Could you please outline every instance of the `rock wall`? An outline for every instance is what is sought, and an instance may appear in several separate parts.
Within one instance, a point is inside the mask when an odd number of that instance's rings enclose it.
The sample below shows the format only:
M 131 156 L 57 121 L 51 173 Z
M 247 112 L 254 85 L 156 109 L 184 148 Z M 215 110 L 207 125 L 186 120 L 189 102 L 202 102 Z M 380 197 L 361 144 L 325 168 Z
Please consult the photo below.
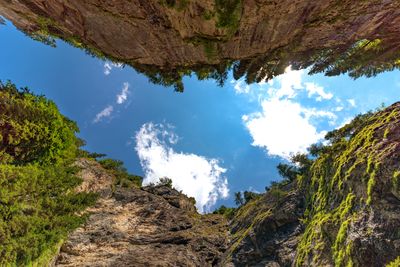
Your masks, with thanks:
M 227 59 L 234 60 L 253 58 L 261 54 L 265 54 L 279 48 L 301 51 L 305 53 L 310 50 L 352 44 L 361 39 L 374 39 L 379 38 L 391 43 L 393 49 L 399 48 L 400 2 L 395 0 L 372 0 L 364 1 L 342 0 L 322 0 L 318 1 L 308 0 L 237 0 L 223 1 L 205 0 L 201 1 L 181 0 L 68 0 L 9 0 L 0 2 L 0 14 L 13 22 L 15 26 L 27 33 L 48 32 L 72 43 L 77 46 L 83 45 L 99 51 L 113 59 L 133 65 L 150 65 L 159 68 L 171 68 L 193 66 L 201 64 L 216 64 Z M 217 3 L 222 2 L 222 7 Z
M 222 255 L 226 249 L 228 240 L 228 232 L 227 223 L 221 215 L 199 215 L 194 208 L 193 200 L 171 188 L 164 186 L 146 187 L 142 189 L 132 188 L 119 188 L 112 189 L 112 177 L 96 161 L 83 159 L 77 164 L 83 168 L 80 174 L 84 181 L 82 187 L 90 191 L 102 193 L 96 205 L 88 210 L 90 215 L 86 223 L 71 234 L 68 239 L 62 246 L 59 254 L 54 261 L 53 266 L 214 266 L 219 264 Z M 112 192 L 112 194 L 104 194 L 104 192 Z

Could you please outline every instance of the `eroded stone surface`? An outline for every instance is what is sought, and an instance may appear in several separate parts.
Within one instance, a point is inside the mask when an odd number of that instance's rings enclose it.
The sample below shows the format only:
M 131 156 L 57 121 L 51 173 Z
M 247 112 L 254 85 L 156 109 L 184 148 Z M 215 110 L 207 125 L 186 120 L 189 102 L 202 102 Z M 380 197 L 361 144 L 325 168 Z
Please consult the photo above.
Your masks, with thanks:
M 90 215 L 86 223 L 71 234 L 61 248 L 60 252 L 55 261 L 55 266 L 212 266 L 218 264 L 222 254 L 226 249 L 228 238 L 227 224 L 223 217 L 216 215 L 199 215 L 195 209 L 193 200 L 173 189 L 163 186 L 158 186 L 141 189 L 116 188 L 112 194 L 102 194 L 95 206 L 88 209 Z M 80 160 L 78 164 L 83 169 L 80 173 L 84 180 L 81 189 L 97 192 L 111 192 L 113 177 L 106 172 L 98 163 L 90 160 Z
M 344 0 L 340 1 L 332 0 L 278 0 L 243 0 L 240 9 L 240 24 L 234 28 L 218 27 L 218 17 L 215 13 L 215 0 L 189 1 L 184 9 L 168 7 L 159 0 L 28 0 L 0 1 L 0 14 L 14 23 L 17 27 L 30 34 L 44 27 L 49 32 L 65 39 L 76 40 L 101 51 L 105 54 L 133 65 L 142 64 L 166 69 L 204 64 L 216 64 L 226 59 L 237 60 L 251 58 L 273 51 L 274 49 L 287 47 L 288 52 L 295 50 L 301 51 L 306 55 L 307 51 L 333 47 L 348 46 L 359 40 L 380 38 L 390 43 L 391 51 L 398 49 L 400 42 L 400 2 L 395 0 L 376 0 L 362 1 Z M 202 45 L 210 42 L 215 44 L 214 49 L 219 52 L 208 56 Z M 207 19 L 209 13 L 214 15 Z M 200 44 L 195 42 L 201 38 Z

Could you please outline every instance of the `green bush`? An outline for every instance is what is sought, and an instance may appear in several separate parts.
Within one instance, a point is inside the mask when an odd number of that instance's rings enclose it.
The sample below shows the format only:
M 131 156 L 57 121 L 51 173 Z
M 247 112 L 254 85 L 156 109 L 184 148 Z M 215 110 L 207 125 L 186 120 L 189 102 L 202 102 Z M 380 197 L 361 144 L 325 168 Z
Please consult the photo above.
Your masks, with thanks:
M 116 179 L 115 181 L 115 185 L 129 188 L 134 187 L 138 187 L 139 189 L 142 185 L 143 178 L 140 176 L 129 174 L 127 170 L 123 165 L 123 161 L 117 160 L 106 158 L 108 159 L 102 159 L 97 161 L 102 165 L 102 167 L 109 171 L 114 175 Z
M 51 164 L 56 164 L 69 158 L 73 158 L 77 149 L 77 139 L 74 134 L 79 131 L 76 124 L 59 113 L 57 106 L 51 101 L 42 96 L 37 96 L 30 93 L 28 89 L 18 90 L 14 85 L 9 82 L 5 84 L 0 82 L 0 163 L 10 163 L 20 165 L 28 163 Z
M 75 135 L 78 129 L 75 123 L 60 114 L 55 104 L 44 97 L 31 94 L 28 89 L 19 90 L 9 82 L 5 84 L 0 82 L 0 242 L 0 266 L 24 266 L 33 264 L 40 259 L 40 264 L 44 264 L 43 255 L 50 259 L 49 252 L 55 252 L 56 248 L 69 232 L 76 228 L 84 221 L 85 217 L 77 215 L 88 206 L 94 203 L 96 199 L 96 195 L 92 193 L 75 193 L 74 188 L 81 183 L 81 179 L 75 176 L 77 168 L 70 167 L 78 152 L 79 140 Z
M 220 206 L 220 207 L 213 212 L 213 214 L 220 214 L 224 216 L 229 220 L 233 218 L 237 209 L 232 207 L 230 208 L 223 205 Z

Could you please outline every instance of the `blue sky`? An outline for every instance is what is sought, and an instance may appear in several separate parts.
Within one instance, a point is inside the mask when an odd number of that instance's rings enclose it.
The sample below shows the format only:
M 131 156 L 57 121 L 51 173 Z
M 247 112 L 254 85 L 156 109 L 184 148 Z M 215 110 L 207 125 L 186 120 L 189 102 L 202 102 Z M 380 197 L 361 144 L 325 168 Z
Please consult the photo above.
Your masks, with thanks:
M 244 190 L 262 191 L 271 181 L 280 179 L 274 166 L 297 151 L 304 151 L 308 145 L 320 139 L 326 131 L 339 127 L 355 115 L 378 107 L 383 103 L 390 105 L 400 99 L 400 77 L 398 71 L 382 74 L 374 78 L 353 80 L 346 76 L 328 78 L 321 75 L 308 76 L 305 71 L 292 71 L 288 68 L 287 73 L 268 83 L 247 86 L 242 82 L 229 79 L 223 88 L 218 87 L 214 81 L 197 81 L 195 77 L 185 79 L 185 93 L 175 93 L 172 88 L 166 88 L 149 83 L 146 77 L 137 73 L 130 66 L 125 68 L 90 57 L 80 50 L 59 41 L 56 49 L 32 40 L 8 23 L 0 28 L 0 80 L 12 80 L 18 86 L 27 86 L 36 93 L 45 95 L 58 105 L 62 113 L 77 122 L 81 130 L 80 136 L 86 140 L 88 150 L 104 153 L 113 158 L 123 160 L 130 172 L 145 176 L 147 182 L 155 181 L 159 176 L 171 176 L 175 186 L 196 198 L 201 211 L 211 210 L 220 204 L 233 205 L 233 192 Z

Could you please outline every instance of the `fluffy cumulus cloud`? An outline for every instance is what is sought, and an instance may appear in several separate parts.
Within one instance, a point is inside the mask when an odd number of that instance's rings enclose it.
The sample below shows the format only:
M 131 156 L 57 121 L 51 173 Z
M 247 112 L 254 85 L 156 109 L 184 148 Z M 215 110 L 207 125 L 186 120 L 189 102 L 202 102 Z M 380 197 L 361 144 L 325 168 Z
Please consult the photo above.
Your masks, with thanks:
M 262 103 L 262 112 L 253 114 L 245 120 L 245 124 L 253 139 L 252 145 L 261 147 L 266 149 L 269 155 L 275 155 L 289 159 L 291 155 L 300 152 L 306 152 L 306 149 L 312 144 L 323 138 L 326 132 L 318 132 L 315 126 L 310 123 L 311 116 L 331 116 L 331 114 L 318 112 L 304 108 L 299 104 L 286 99 L 282 100 L 275 98 L 270 100 L 264 100 Z
M 333 95 L 334 94 L 325 92 L 323 87 L 318 85 L 317 84 L 308 82 L 309 83 L 305 83 L 307 92 L 308 92 L 308 97 L 312 97 L 312 96 L 316 95 L 316 100 L 319 101 L 325 100 L 329 100 L 333 98 Z
M 272 90 L 275 88 L 271 88 L 270 94 L 276 93 L 276 97 L 281 97 L 294 98 L 297 94 L 296 90 L 297 91 L 303 89 L 304 89 L 304 87 L 302 83 L 302 77 L 304 74 L 304 70 L 295 71 L 291 70 L 290 66 L 286 68 L 285 73 L 276 77 L 276 81 L 272 84 L 277 83 L 281 85 L 279 89 Z
M 108 76 L 111 72 L 113 68 L 122 68 L 123 66 L 123 64 L 119 63 L 117 63 L 105 62 L 103 67 L 103 71 L 106 76 Z
M 136 145 L 136 150 L 145 174 L 144 184 L 159 182 L 159 177 L 168 177 L 172 179 L 174 187 L 188 195 L 196 199 L 196 206 L 200 212 L 209 211 L 211 206 L 213 206 L 219 198 L 226 198 L 229 192 L 227 179 L 224 175 L 227 170 L 219 165 L 219 161 L 215 159 L 211 159 L 190 153 L 177 152 L 171 147 L 178 142 L 178 138 L 173 132 L 171 125 L 145 123 L 137 133 L 135 137 Z
M 315 122 L 321 119 L 328 120 L 329 125 L 335 125 L 337 119 L 336 109 L 328 110 L 306 107 L 295 99 L 304 91 L 306 96 L 316 102 L 327 101 L 333 99 L 333 94 L 326 92 L 323 87 L 315 83 L 304 81 L 305 70 L 295 71 L 288 67 L 284 74 L 280 75 L 270 82 L 261 85 L 261 90 L 264 94 L 260 101 L 261 111 L 243 115 L 242 119 L 253 140 L 252 145 L 265 149 L 270 156 L 279 156 L 288 159 L 294 154 L 306 152 L 310 145 L 319 141 L 324 137 L 326 131 L 319 131 Z M 244 87 L 240 83 L 239 87 Z
M 98 113 L 96 115 L 93 121 L 94 123 L 98 123 L 99 122 L 105 118 L 110 117 L 114 109 L 113 106 L 110 105 L 108 106 Z
M 122 104 L 127 100 L 129 92 L 129 83 L 127 82 L 126 81 L 123 85 L 123 87 L 120 93 L 119 94 L 118 93 L 116 97 L 117 101 L 116 99 L 117 104 Z

